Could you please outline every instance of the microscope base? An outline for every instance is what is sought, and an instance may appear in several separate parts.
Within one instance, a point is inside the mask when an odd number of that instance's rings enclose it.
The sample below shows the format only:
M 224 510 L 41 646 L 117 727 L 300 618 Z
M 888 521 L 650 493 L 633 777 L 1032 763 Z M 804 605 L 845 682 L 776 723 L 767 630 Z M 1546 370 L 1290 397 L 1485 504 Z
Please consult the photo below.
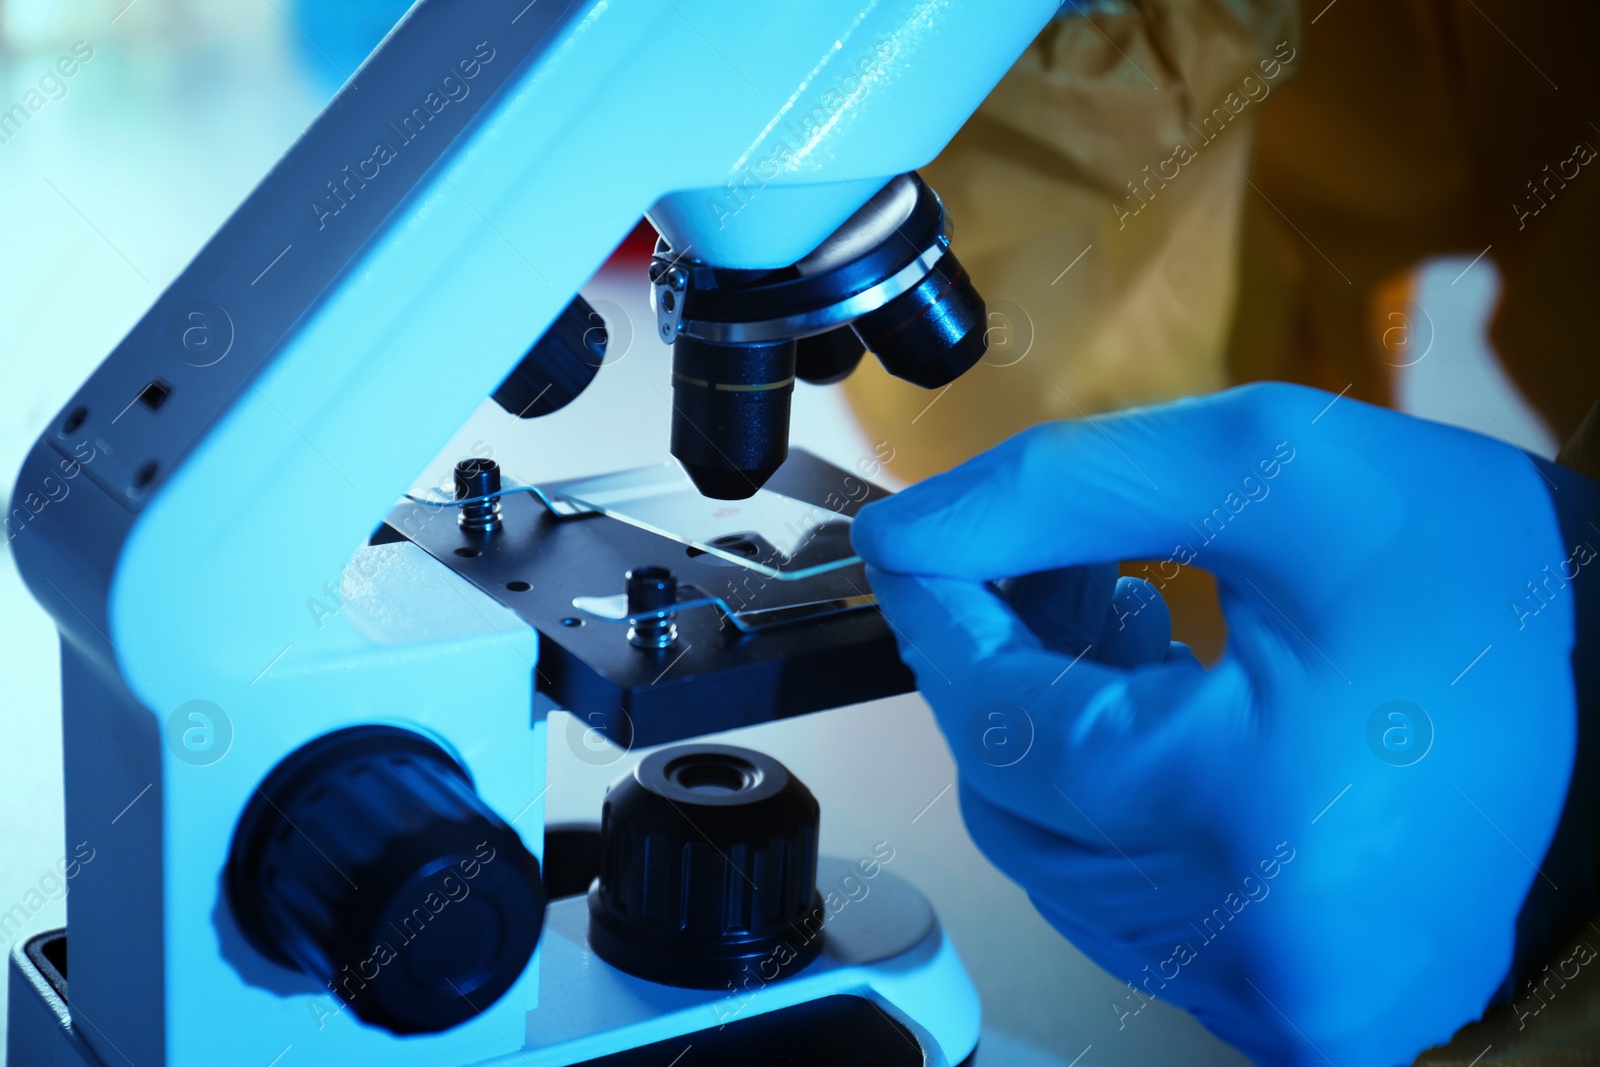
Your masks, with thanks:
M 103 1067 L 74 1027 L 65 997 L 66 983 L 64 976 L 66 932 L 64 928 L 42 933 L 19 943 L 12 951 L 10 961 L 6 1054 L 6 1064 L 47 1064 L 51 1067 Z
M 783 975 L 781 963 L 761 964 L 724 990 L 697 990 L 662 985 L 635 978 L 602 963 L 589 948 L 587 899 L 581 895 L 554 901 L 548 906 L 542 941 L 542 1002 L 528 1013 L 523 1046 L 494 1059 L 482 1062 L 533 1067 L 735 1067 L 781 1052 L 795 1067 L 967 1067 L 974 1061 L 980 1023 L 977 994 L 925 898 L 907 883 L 882 869 L 822 857 L 817 883 L 826 903 L 822 954 L 799 974 Z M 58 1067 L 105 1067 L 80 1036 L 66 999 L 64 929 L 32 937 L 12 951 L 6 1063 Z

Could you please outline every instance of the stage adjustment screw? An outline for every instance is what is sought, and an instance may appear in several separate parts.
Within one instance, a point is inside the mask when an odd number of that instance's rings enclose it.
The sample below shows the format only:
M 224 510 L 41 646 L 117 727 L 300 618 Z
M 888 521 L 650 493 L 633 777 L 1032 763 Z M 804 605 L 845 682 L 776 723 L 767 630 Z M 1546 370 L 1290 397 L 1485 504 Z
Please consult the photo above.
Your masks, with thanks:
M 454 472 L 455 500 L 469 500 L 498 493 L 501 489 L 501 473 L 495 460 L 484 458 L 472 458 L 457 462 Z M 459 509 L 458 521 L 463 530 L 489 532 L 502 526 L 499 499 L 495 498 L 487 501 L 463 505 Z
M 677 601 L 676 577 L 670 569 L 657 566 L 647 566 L 628 571 L 626 577 L 627 610 L 630 617 L 673 607 Z M 638 620 L 629 627 L 627 636 L 630 643 L 640 649 L 659 650 L 671 646 L 677 639 L 675 612 L 667 611 L 662 615 Z

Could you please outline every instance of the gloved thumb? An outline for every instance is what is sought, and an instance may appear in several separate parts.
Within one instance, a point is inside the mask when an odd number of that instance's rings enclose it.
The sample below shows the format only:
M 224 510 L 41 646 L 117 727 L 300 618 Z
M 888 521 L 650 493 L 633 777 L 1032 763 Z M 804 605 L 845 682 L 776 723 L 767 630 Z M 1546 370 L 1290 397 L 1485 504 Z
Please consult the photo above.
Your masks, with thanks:
M 1088 793 L 1110 796 L 1164 772 L 1172 753 L 1195 754 L 1197 746 L 1163 741 L 1172 713 L 1208 676 L 1188 663 L 1158 663 L 1133 671 L 1104 666 L 1088 655 L 1069 656 L 1046 646 L 1000 597 L 983 583 L 896 575 L 868 569 L 868 577 L 900 647 L 902 658 L 917 676 L 918 687 L 931 706 L 967 784 L 1002 808 L 1026 811 L 1040 796 L 1053 795 L 1052 781 L 1078 783 Z M 1194 722 L 1179 724 L 1186 738 Z

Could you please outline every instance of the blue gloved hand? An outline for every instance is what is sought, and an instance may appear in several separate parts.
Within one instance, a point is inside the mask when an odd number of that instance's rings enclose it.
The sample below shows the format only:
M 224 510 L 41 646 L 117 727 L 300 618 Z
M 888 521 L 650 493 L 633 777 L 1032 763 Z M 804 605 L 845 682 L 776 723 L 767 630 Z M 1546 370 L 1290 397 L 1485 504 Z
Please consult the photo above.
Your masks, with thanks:
M 1273 383 L 1101 419 L 1039 426 L 952 471 L 863 510 L 853 534 L 883 608 L 956 757 L 964 818 L 975 840 L 1063 935 L 1132 988 L 1115 1010 L 1125 1026 L 1151 995 L 1189 1009 L 1211 1030 L 1262 1064 L 1404 1064 L 1515 991 L 1525 972 L 1594 911 L 1592 802 L 1563 818 L 1579 737 L 1574 631 L 1599 579 L 1596 483 L 1496 441 L 1304 388 Z M 1229 627 L 1226 657 L 1208 672 L 1171 635 L 1158 587 L 1187 566 L 1214 572 Z M 1151 560 L 1146 581 L 1115 578 L 1114 560 Z

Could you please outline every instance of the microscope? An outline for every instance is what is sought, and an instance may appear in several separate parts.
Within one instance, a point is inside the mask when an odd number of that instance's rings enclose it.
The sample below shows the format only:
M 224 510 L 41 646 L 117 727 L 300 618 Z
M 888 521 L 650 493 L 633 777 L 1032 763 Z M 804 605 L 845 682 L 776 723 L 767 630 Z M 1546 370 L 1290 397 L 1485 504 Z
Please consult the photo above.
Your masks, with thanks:
M 66 928 L 28 939 L 11 956 L 8 1062 L 81 1067 L 623 1065 L 971 1063 L 979 1036 L 978 996 L 930 906 L 877 855 L 842 860 L 818 855 L 819 799 L 773 756 L 695 737 L 908 691 L 912 685 L 849 546 L 849 518 L 881 489 L 787 445 L 793 381 L 837 381 L 870 350 L 891 373 L 931 389 L 948 384 L 984 353 L 985 306 L 955 257 L 940 200 L 913 172 L 936 154 L 1051 17 L 1059 0 L 835 0 L 750 4 L 694 0 L 420 0 L 52 422 L 24 463 L 14 497 L 18 569 L 61 630 L 67 842 L 75 857 Z M 603 360 L 605 324 L 576 294 L 643 213 L 661 235 L 646 276 L 661 339 L 673 348 L 671 464 L 556 483 L 525 485 L 484 457 L 463 457 L 448 486 L 414 489 L 412 481 L 487 395 L 520 417 L 547 415 L 580 394 Z M 556 708 L 618 746 L 663 746 L 610 788 L 596 830 L 544 826 L 547 713 Z M 866 880 L 871 897 L 840 907 L 838 888 Z

